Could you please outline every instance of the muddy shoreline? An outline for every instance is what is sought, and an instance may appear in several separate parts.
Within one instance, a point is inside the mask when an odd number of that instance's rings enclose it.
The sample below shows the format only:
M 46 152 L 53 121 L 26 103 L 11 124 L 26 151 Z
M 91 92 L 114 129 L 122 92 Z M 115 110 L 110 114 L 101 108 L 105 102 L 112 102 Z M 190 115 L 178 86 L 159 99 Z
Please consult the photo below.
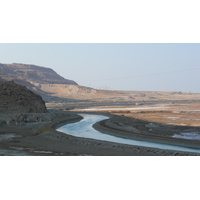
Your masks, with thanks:
M 185 147 L 194 148 L 198 148 L 200 147 L 200 143 L 199 141 L 185 140 L 187 139 L 174 138 L 159 136 L 144 134 L 135 134 L 132 132 L 127 131 L 125 130 L 121 130 L 114 128 L 111 126 L 107 126 L 106 123 L 107 120 L 103 120 L 103 121 L 95 123 L 93 126 L 93 128 L 103 133 L 106 133 L 113 136 L 120 137 L 127 139 L 144 140 L 144 141 L 155 142 L 166 144 L 175 145 Z
M 3 151 L 2 150 L 1 155 L 16 155 L 18 152 L 25 155 L 30 155 L 39 156 L 43 155 L 60 156 L 91 155 L 96 156 L 189 156 L 200 155 L 197 153 L 193 153 L 177 151 L 165 150 L 160 149 L 137 146 L 107 142 L 90 139 L 73 137 L 64 133 L 58 132 L 54 129 L 67 123 L 74 122 L 82 119 L 81 117 L 74 113 L 70 113 L 72 114 L 67 117 L 58 118 L 50 123 L 36 123 L 28 126 L 14 127 L 7 127 L 1 128 L 1 134 L 10 133 L 14 133 L 20 137 L 8 139 L 10 140 L 0 141 L 0 148 L 5 150 L 9 150 L 9 152 Z M 13 150 L 16 154 L 12 153 Z

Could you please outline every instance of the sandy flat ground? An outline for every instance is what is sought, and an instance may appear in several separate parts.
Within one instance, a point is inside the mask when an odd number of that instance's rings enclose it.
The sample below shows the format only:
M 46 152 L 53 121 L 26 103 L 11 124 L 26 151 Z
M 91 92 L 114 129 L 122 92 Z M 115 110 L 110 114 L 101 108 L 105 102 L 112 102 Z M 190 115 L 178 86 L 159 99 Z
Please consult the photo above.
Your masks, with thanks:
M 184 126 L 189 126 L 200 127 L 200 104 L 198 103 L 195 103 L 191 104 L 156 104 L 152 105 L 126 106 L 103 106 L 93 107 L 82 109 L 74 109 L 74 111 L 79 112 L 93 112 L 97 113 L 99 112 L 110 113 L 114 115 L 118 115 L 130 117 L 137 119 L 146 120 L 146 121 L 162 123 L 167 124 L 172 124 Z

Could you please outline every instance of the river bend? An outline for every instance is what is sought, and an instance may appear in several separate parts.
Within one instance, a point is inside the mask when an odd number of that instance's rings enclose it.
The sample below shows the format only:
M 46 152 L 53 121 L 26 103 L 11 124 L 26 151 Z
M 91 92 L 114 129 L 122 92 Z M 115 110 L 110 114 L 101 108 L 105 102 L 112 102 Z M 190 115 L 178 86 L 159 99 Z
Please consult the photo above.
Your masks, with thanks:
M 151 142 L 139 140 L 127 139 L 114 136 L 108 134 L 102 133 L 96 130 L 92 127 L 94 123 L 108 118 L 107 116 L 91 114 L 78 114 L 85 118 L 81 120 L 81 121 L 73 123 L 68 124 L 58 128 L 56 130 L 60 132 L 66 133 L 66 134 L 78 137 L 87 138 L 98 140 L 113 142 L 123 144 L 133 145 L 140 146 L 156 148 L 162 149 L 175 150 L 180 151 L 191 152 L 200 153 L 200 149 L 198 149 L 186 147 L 177 146 L 168 144 L 164 144 L 156 142 Z

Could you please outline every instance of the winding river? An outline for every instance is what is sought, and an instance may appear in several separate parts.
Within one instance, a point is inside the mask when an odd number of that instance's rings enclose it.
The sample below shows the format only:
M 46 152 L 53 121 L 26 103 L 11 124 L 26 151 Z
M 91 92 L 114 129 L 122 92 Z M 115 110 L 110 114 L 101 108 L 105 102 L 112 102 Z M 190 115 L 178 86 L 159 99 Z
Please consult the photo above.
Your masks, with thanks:
M 180 151 L 200 153 L 200 149 L 191 148 L 165 144 L 153 142 L 144 141 L 140 140 L 127 139 L 114 136 L 97 131 L 92 127 L 94 123 L 109 118 L 107 117 L 102 115 L 88 114 L 78 114 L 85 118 L 81 120 L 81 121 L 65 125 L 56 129 L 57 131 L 65 133 L 69 135 L 76 136 L 76 137 L 89 138 L 99 140 L 112 142 L 124 144 L 140 146 L 150 147 L 162 149 L 167 149 Z

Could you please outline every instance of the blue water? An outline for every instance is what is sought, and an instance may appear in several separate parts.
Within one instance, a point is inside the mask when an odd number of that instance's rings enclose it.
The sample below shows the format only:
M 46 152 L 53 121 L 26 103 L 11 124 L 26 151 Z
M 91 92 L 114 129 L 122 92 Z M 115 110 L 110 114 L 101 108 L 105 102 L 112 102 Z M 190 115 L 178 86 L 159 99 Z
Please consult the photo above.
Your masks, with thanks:
M 69 135 L 75 136 L 77 137 L 88 138 L 105 141 L 113 142 L 123 144 L 133 145 L 140 146 L 150 147 L 162 149 L 167 149 L 180 151 L 191 152 L 195 152 L 200 153 L 200 149 L 196 149 L 178 146 L 171 145 L 145 141 L 139 140 L 127 139 L 114 136 L 96 131 L 92 126 L 93 124 L 97 122 L 109 118 L 107 117 L 102 115 L 86 114 L 80 114 L 80 115 L 85 118 L 78 122 L 65 125 L 57 129 L 57 131 L 65 133 Z

